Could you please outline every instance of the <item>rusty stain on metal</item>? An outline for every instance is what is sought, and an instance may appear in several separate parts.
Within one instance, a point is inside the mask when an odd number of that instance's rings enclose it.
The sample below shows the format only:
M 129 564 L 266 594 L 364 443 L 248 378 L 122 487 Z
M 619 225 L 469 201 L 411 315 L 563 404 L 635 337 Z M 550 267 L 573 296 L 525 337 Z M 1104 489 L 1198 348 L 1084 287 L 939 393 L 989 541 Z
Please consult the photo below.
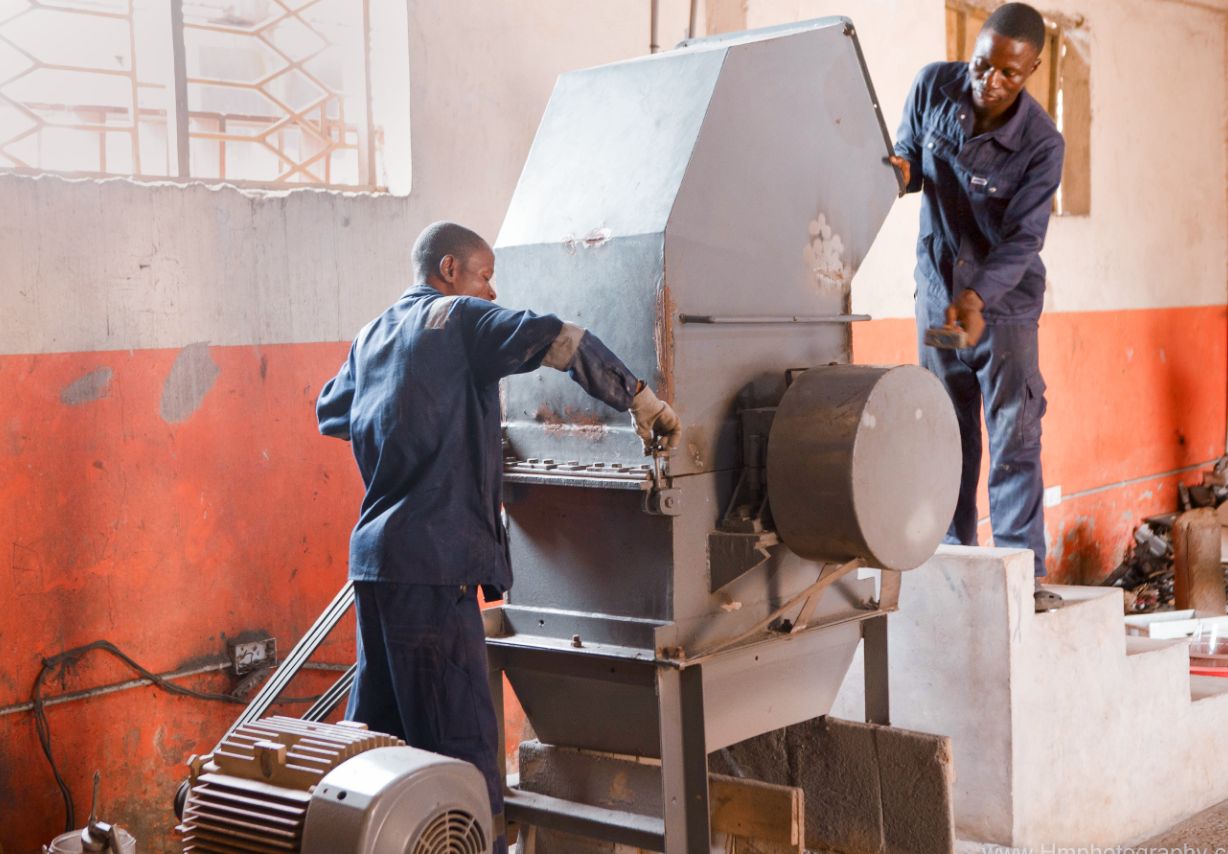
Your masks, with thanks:
M 577 248 L 594 248 L 602 246 L 611 239 L 612 231 L 608 228 L 595 228 L 579 239 L 573 233 L 565 235 L 562 242 L 569 254 L 575 255 Z
M 549 434 L 557 435 L 565 432 L 574 435 L 580 435 L 592 441 L 597 441 L 607 433 L 608 427 L 603 423 L 599 414 L 590 410 L 583 410 L 568 406 L 560 413 L 551 408 L 548 404 L 544 403 L 539 406 L 534 415 L 535 420 L 543 425 L 544 430 Z
M 684 429 L 686 452 L 690 461 L 697 471 L 703 471 L 705 465 L 704 460 L 707 449 L 705 431 L 701 425 Z
M 614 774 L 610 784 L 608 795 L 610 800 L 617 803 L 633 803 L 634 799 L 634 793 L 631 788 L 628 773 L 623 770 L 619 770 Z
M 656 315 L 657 319 L 654 329 L 654 342 L 657 355 L 657 370 L 659 378 L 658 387 L 655 391 L 661 399 L 671 403 L 674 399 L 674 379 L 673 372 L 675 339 L 674 338 L 674 325 L 677 321 L 675 313 L 676 306 L 668 286 L 664 280 L 657 292 L 658 305 Z

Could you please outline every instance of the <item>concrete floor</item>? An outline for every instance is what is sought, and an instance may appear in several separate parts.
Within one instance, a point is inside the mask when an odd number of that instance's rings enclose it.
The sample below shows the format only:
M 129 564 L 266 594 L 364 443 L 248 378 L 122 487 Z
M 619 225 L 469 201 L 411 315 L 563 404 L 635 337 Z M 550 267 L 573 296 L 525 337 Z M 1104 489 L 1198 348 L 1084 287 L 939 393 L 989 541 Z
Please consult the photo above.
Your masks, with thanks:
M 1166 831 L 1136 846 L 1138 849 L 1177 848 L 1185 847 L 1205 850 L 1210 852 L 1228 845 L 1228 801 L 1224 801 L 1178 824 Z

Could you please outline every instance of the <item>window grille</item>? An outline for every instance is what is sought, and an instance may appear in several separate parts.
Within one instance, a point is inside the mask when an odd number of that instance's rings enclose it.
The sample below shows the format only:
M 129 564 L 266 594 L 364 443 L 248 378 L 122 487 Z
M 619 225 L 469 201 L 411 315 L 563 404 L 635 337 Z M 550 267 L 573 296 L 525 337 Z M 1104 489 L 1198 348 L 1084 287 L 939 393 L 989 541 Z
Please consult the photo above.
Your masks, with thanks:
M 193 178 L 280 187 L 306 185 L 373 190 L 383 186 L 382 131 L 372 114 L 372 35 L 370 0 L 0 0 L 0 169 L 25 172 L 53 171 L 75 175 Z

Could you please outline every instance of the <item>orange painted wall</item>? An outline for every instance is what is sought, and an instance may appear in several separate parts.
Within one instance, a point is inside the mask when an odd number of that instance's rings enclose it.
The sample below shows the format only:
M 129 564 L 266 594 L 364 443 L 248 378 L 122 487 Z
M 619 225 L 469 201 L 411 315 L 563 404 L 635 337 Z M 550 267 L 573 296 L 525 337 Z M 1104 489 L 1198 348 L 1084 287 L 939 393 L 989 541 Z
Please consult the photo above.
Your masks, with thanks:
M 227 636 L 262 630 L 276 637 L 283 656 L 302 635 L 345 581 L 349 534 L 361 500 L 361 484 L 348 444 L 319 436 L 315 429 L 314 398 L 345 356 L 348 343 L 208 348 L 217 372 L 195 411 L 178 424 L 163 418 L 163 393 L 179 350 L 149 350 L 0 357 L 0 385 L 7 397 L 0 430 L 0 638 L 5 664 L 0 673 L 0 711 L 27 701 L 42 658 L 100 639 L 110 640 L 154 673 L 190 668 L 221 660 Z M 103 770 L 103 803 L 135 833 L 145 854 L 177 850 L 169 807 L 189 754 L 208 751 L 242 707 L 173 696 L 146 686 L 47 707 L 57 764 L 73 792 L 79 826 L 88 813 L 91 772 Z M 39 747 L 30 711 L 0 712 L 0 849 L 7 854 L 32 854 L 64 829 L 63 803 Z M 44 688 L 45 697 L 126 681 L 134 675 L 106 654 L 95 652 Z M 354 658 L 352 615 L 341 623 L 314 660 L 348 665 Z M 109 368 L 110 380 L 93 400 L 69 404 L 61 396 L 84 376 Z M 286 696 L 318 695 L 338 674 L 311 670 L 298 677 Z M 200 691 L 230 692 L 237 681 L 227 673 L 207 673 L 179 681 Z M 509 690 L 509 748 L 513 752 L 524 721 Z M 294 714 L 306 708 L 299 703 L 279 710 Z
M 0 646 L 6 653 L 0 679 L 0 708 L 27 700 L 42 657 L 99 639 L 109 639 L 147 668 L 159 673 L 214 660 L 225 650 L 225 636 L 261 629 L 275 636 L 284 654 L 344 582 L 348 531 L 358 505 L 358 482 L 347 445 L 317 436 L 312 409 L 317 388 L 344 356 L 344 344 L 209 349 L 217 375 L 197 410 L 182 423 L 169 423 L 161 416 L 161 395 L 178 351 L 159 350 L 0 357 L 0 382 L 7 399 L 0 430 L 0 537 L 6 551 L 0 563 Z M 172 822 L 167 808 L 188 754 L 209 749 L 241 707 L 170 696 L 144 687 L 48 708 L 56 758 L 74 793 L 79 818 L 87 814 L 91 770 L 101 767 L 109 805 L 131 825 L 146 852 L 164 850 Z M 0 715 L 0 844 L 5 852 L 31 852 L 62 830 L 63 810 L 52 777 L 38 749 L 30 712 Z M 125 680 L 132 674 L 106 655 L 93 653 L 64 679 L 47 682 L 44 693 L 52 695 Z M 73 406 L 60 399 L 66 386 L 103 367 L 113 372 L 104 396 Z M 318 659 L 346 663 L 353 657 L 353 627 L 342 626 Z M 318 672 L 305 674 L 292 693 L 315 694 L 336 676 Z M 229 691 L 231 678 L 218 674 L 187 679 L 184 685 Z
M 1228 389 L 1228 307 L 1204 307 L 1045 314 L 1040 323 L 1040 363 L 1048 387 L 1042 458 L 1047 485 L 1061 485 L 1063 502 L 1046 510 L 1050 573 L 1056 581 L 1093 582 L 1107 574 L 1120 560 L 1133 528 L 1144 516 L 1176 509 L 1176 483 L 1198 481 L 1199 472 L 1163 474 L 1218 458 L 1224 451 Z M 853 325 L 853 361 L 864 363 L 916 363 L 915 324 L 911 319 L 887 319 Z M 983 460 L 980 512 L 989 514 L 984 484 L 989 461 Z M 991 538 L 988 522 L 981 526 L 981 541 L 987 544 Z

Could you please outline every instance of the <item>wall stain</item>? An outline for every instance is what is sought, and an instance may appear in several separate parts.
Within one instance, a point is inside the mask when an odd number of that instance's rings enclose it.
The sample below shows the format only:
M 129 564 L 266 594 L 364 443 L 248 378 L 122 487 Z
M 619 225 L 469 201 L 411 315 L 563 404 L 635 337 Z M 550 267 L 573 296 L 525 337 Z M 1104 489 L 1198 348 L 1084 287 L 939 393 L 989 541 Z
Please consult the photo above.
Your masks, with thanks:
M 177 356 L 163 387 L 160 406 L 161 417 L 168 423 L 181 423 L 191 417 L 197 410 L 212 387 L 220 370 L 212 359 L 206 342 L 197 342 L 184 347 Z
M 113 371 L 112 367 L 102 367 L 88 373 L 69 384 L 61 390 L 60 399 L 62 403 L 72 406 L 77 406 L 108 397 Z

